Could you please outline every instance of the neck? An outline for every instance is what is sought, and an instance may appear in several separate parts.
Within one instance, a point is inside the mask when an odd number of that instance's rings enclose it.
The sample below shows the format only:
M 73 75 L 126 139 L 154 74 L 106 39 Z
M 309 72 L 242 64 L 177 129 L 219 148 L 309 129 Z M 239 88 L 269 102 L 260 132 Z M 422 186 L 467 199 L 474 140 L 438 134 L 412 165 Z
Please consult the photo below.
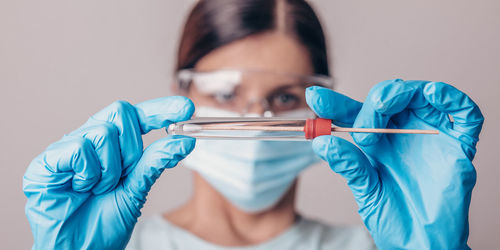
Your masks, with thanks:
M 278 204 L 268 210 L 256 213 L 248 213 L 240 210 L 230 203 L 201 177 L 195 172 L 193 172 L 194 180 L 194 193 L 192 199 L 182 207 L 176 211 L 165 215 L 165 218 L 172 223 L 187 230 L 205 240 L 218 245 L 231 246 L 253 245 L 261 243 L 271 239 L 278 235 L 292 226 L 296 218 L 295 205 L 295 196 L 296 182 L 289 190 Z

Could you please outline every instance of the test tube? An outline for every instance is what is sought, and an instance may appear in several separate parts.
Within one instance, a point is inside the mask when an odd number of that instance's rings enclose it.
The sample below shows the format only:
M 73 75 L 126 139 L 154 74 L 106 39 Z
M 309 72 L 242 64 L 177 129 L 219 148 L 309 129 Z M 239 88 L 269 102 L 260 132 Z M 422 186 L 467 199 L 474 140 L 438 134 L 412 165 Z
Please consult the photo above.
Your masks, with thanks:
M 292 141 L 300 141 L 313 139 L 318 136 L 325 135 L 330 135 L 336 132 L 352 132 L 375 133 L 433 134 L 438 134 L 438 130 L 400 129 L 389 129 L 385 128 L 381 129 L 373 128 L 347 128 L 334 126 L 332 120 L 319 118 L 313 119 L 297 119 L 281 117 L 277 117 L 265 118 L 266 117 L 252 118 L 241 117 L 233 118 L 213 118 L 203 117 L 172 124 L 167 129 L 167 133 L 171 135 L 185 135 L 200 139 L 235 140 L 269 140 Z

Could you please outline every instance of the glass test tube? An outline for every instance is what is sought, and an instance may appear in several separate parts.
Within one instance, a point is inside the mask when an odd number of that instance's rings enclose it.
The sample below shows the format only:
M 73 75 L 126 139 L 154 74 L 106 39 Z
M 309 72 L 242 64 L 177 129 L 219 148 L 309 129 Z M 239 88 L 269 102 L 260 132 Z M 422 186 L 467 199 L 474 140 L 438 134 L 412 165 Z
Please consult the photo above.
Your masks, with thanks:
M 301 119 L 283 118 L 276 117 L 270 118 L 255 118 L 239 117 L 237 118 L 197 118 L 190 120 L 173 124 L 167 128 L 167 133 L 173 135 L 184 135 L 193 137 L 198 139 L 237 140 L 275 140 L 298 141 L 306 140 L 304 131 L 304 127 L 306 123 L 306 118 Z
M 439 131 L 435 130 L 405 129 L 375 128 L 346 128 L 333 126 L 331 120 L 319 118 L 313 119 L 296 119 L 279 117 L 267 118 L 248 118 L 244 117 L 232 118 L 210 118 L 197 118 L 179 123 L 171 124 L 167 129 L 167 133 L 173 135 L 184 135 L 194 137 L 199 139 L 236 140 L 273 140 L 300 141 L 313 139 L 318 136 L 325 135 L 330 135 L 336 132 L 375 133 L 408 134 L 439 134 Z

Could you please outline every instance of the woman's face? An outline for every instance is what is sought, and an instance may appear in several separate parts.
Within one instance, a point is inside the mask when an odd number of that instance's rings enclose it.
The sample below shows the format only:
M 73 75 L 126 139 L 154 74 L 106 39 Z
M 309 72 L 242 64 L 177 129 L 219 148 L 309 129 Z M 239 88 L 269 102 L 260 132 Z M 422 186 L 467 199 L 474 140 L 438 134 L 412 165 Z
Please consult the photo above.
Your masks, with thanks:
M 204 57 L 195 65 L 196 72 L 212 72 L 225 69 L 234 69 L 243 70 L 238 84 L 234 86 L 230 84 L 221 84 L 226 91 L 221 94 L 215 94 L 207 90 L 206 86 L 198 84 L 191 84 L 187 96 L 193 100 L 195 106 L 208 106 L 243 113 L 263 114 L 267 109 L 275 114 L 283 112 L 306 108 L 304 93 L 305 88 L 310 85 L 298 75 L 312 75 L 313 69 L 309 55 L 306 49 L 293 39 L 284 34 L 276 32 L 271 32 L 252 36 L 231 43 L 215 50 Z M 217 81 L 222 82 L 220 77 L 207 79 L 207 84 L 211 84 Z

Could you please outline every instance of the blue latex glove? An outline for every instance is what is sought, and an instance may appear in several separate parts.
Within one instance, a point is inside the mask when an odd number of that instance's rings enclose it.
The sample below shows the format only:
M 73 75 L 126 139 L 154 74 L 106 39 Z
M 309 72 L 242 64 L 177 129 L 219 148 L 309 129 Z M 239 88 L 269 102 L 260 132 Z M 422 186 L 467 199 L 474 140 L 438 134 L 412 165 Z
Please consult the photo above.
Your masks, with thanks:
M 379 83 L 371 91 L 363 104 L 328 89 L 317 87 L 307 89 L 306 98 L 310 107 L 321 117 L 335 120 L 341 124 L 361 128 L 439 129 L 440 135 L 379 134 L 353 133 L 352 135 L 359 148 L 347 141 L 334 136 L 320 136 L 313 141 L 313 148 L 320 157 L 329 163 L 330 167 L 345 178 L 359 206 L 359 213 L 379 249 L 468 249 L 468 213 L 472 190 L 476 180 L 476 173 L 472 163 L 476 150 L 476 145 L 484 119 L 477 105 L 466 95 L 450 85 L 437 82 L 391 80 Z M 448 114 L 453 117 L 454 122 L 450 121 Z
M 166 127 L 171 123 L 189 119 L 194 111 L 194 104 L 186 97 L 166 97 L 132 105 L 123 101 L 116 102 L 93 116 L 81 127 L 48 147 L 46 151 L 33 160 L 26 172 L 23 181 L 23 190 L 28 199 L 25 210 L 30 223 L 34 239 L 33 249 L 113 249 L 124 248 L 128 241 L 150 188 L 165 168 L 172 168 L 194 148 L 195 142 L 194 138 L 174 136 L 161 139 L 153 143 L 143 151 L 143 144 L 141 136 L 151 130 Z

